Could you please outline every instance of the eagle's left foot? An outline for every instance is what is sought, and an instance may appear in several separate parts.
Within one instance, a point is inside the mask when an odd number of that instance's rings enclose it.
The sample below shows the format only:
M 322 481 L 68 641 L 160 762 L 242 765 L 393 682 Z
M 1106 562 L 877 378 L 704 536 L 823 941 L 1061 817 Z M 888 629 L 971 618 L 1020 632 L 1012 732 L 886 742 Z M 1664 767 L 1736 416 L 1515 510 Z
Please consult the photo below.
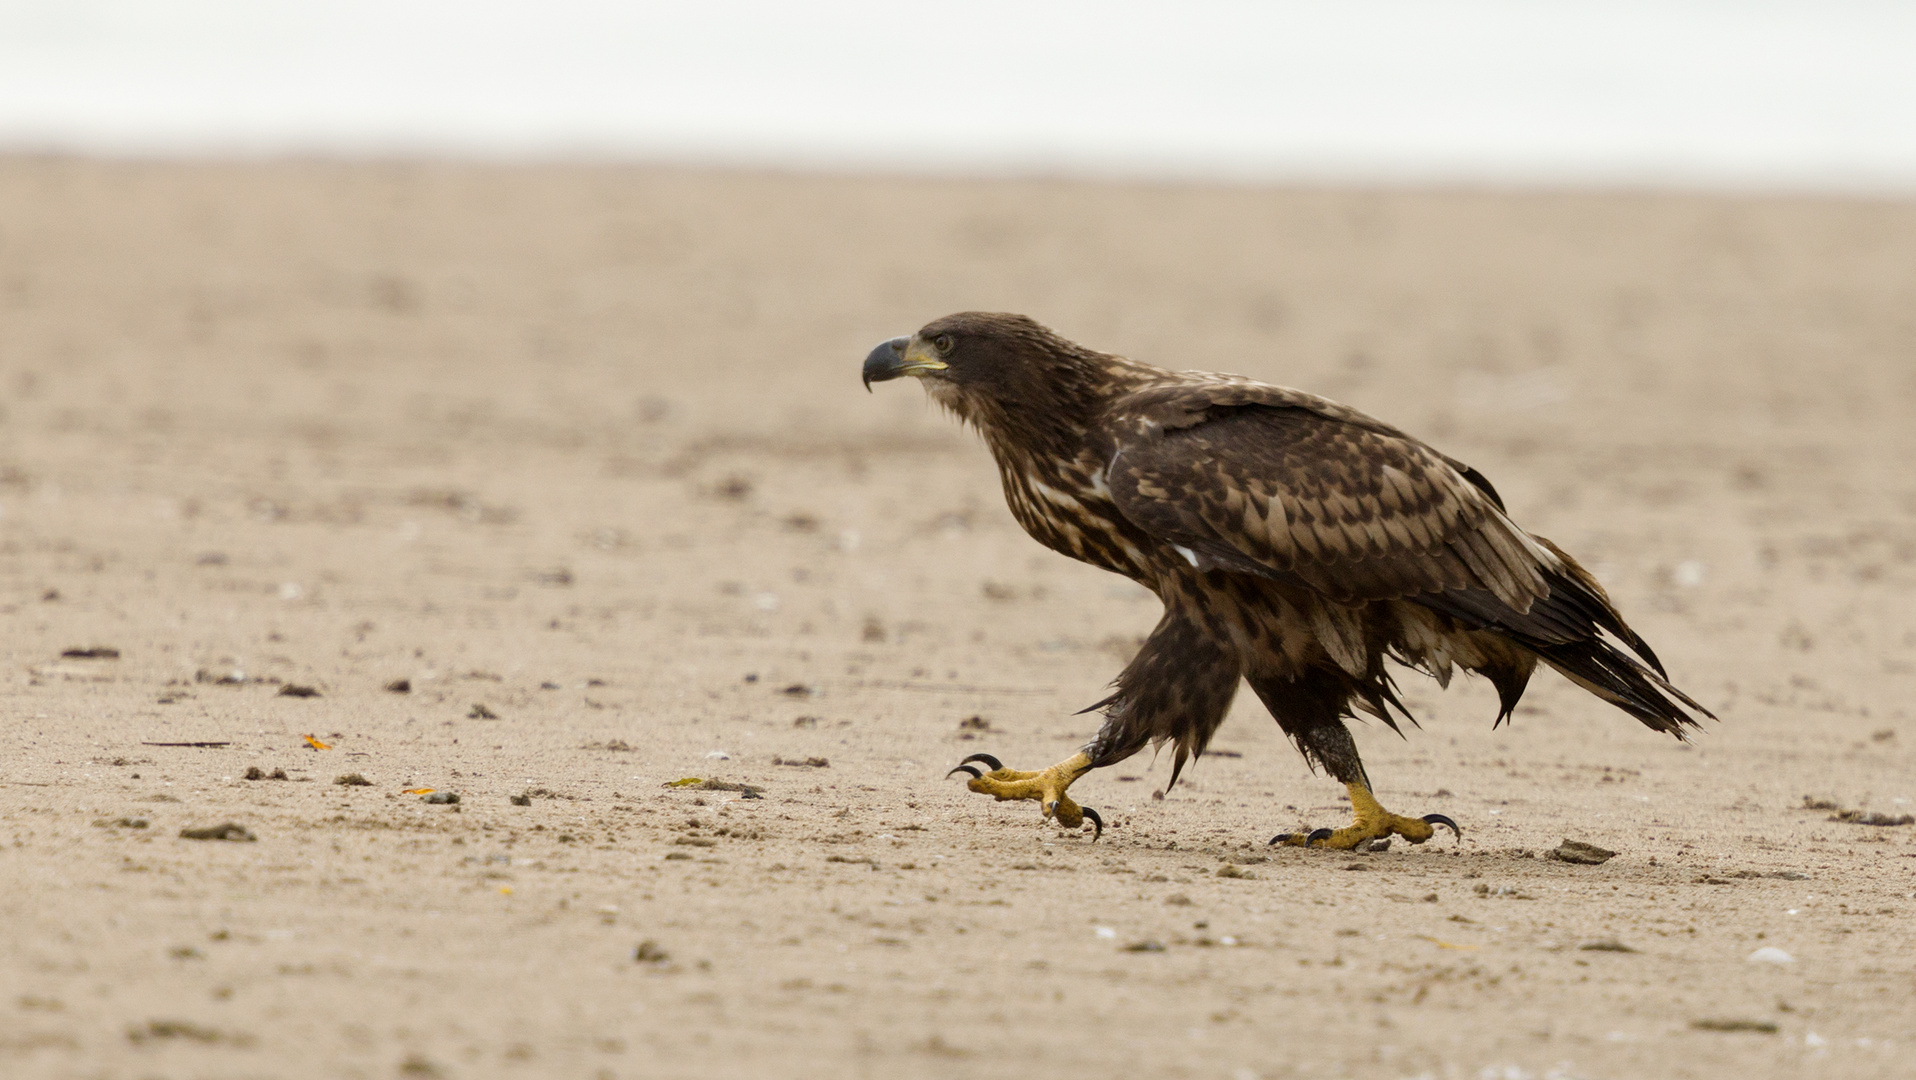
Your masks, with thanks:
M 1339 830 L 1319 829 L 1306 833 L 1281 833 L 1269 842 L 1274 845 L 1323 847 L 1336 850 L 1350 850 L 1366 842 L 1395 835 L 1401 836 L 1413 844 L 1422 844 L 1433 836 L 1437 825 L 1448 827 L 1460 841 L 1461 830 L 1451 818 L 1440 814 L 1431 814 L 1419 819 L 1390 813 L 1382 807 L 1363 783 L 1346 784 L 1349 791 L 1355 819 L 1352 825 Z
M 1089 756 L 1081 753 L 1041 771 L 1032 772 L 1007 769 L 992 755 L 980 753 L 970 755 L 947 775 L 963 772 L 973 777 L 966 784 L 970 791 L 992 795 L 999 800 L 1031 800 L 1040 802 L 1043 817 L 1054 819 L 1065 828 L 1079 828 L 1087 818 L 1094 824 L 1094 841 L 1101 836 L 1103 825 L 1100 814 L 1090 808 L 1079 806 L 1065 794 L 1066 788 L 1091 768 Z M 991 772 L 981 772 L 972 762 L 982 763 L 990 768 Z

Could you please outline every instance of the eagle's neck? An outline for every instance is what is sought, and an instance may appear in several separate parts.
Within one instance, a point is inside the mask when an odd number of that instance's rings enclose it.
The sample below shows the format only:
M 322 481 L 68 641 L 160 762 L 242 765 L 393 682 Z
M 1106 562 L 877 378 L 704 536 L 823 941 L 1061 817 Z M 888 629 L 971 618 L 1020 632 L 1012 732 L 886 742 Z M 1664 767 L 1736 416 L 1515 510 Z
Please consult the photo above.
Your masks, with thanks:
M 1016 381 L 998 384 L 988 393 L 951 392 L 939 395 L 941 402 L 982 434 L 1002 469 L 1029 470 L 1047 463 L 1077 459 L 1086 449 L 1112 401 L 1165 374 L 1161 370 L 1123 358 L 1073 347 L 1071 351 L 1056 350 L 1046 363 L 1021 373 Z
M 1149 576 L 1146 560 L 1131 527 L 1113 503 L 1105 474 L 1113 449 L 1104 420 L 1112 401 L 1165 374 L 1158 369 L 1117 357 L 1090 354 L 1050 368 L 1043 384 L 974 404 L 975 413 L 960 413 L 981 431 L 999 468 L 1009 508 L 1029 534 L 1053 550 L 1140 580 Z

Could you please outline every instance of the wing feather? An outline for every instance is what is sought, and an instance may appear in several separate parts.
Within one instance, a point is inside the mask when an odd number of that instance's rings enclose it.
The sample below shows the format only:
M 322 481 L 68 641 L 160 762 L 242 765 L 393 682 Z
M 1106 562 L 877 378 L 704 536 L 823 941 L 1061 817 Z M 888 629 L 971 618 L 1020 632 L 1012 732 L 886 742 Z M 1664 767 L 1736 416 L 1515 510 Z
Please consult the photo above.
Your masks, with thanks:
M 1472 568 L 1500 601 L 1520 611 L 1528 608 L 1535 596 L 1527 590 L 1521 589 L 1487 534 L 1490 530 L 1477 529 L 1464 532 L 1460 538 L 1461 548 L 1472 557 Z
M 1506 516 L 1499 495 L 1481 473 L 1356 410 L 1302 392 L 1228 377 L 1184 375 L 1121 397 L 1109 414 L 1114 448 L 1106 474 L 1112 500 L 1127 520 L 1160 540 L 1190 550 L 1201 568 L 1256 574 L 1305 586 L 1337 604 L 1404 599 L 1477 629 L 1492 629 L 1534 650 L 1587 641 L 1608 630 L 1661 674 L 1656 657 L 1622 620 L 1595 579 L 1553 544 L 1523 531 Z M 1351 644 L 1339 630 L 1320 626 L 1338 636 L 1334 651 Z
M 1215 380 L 1141 390 L 1119 406 L 1121 437 L 1107 475 L 1115 501 L 1129 520 L 1161 539 L 1199 551 L 1221 565 L 1294 578 L 1338 602 L 1401 598 L 1451 589 L 1475 587 L 1521 610 L 1542 590 L 1542 579 L 1523 565 L 1525 553 L 1508 540 L 1513 530 L 1492 498 L 1445 457 L 1405 434 L 1341 406 L 1289 389 Z

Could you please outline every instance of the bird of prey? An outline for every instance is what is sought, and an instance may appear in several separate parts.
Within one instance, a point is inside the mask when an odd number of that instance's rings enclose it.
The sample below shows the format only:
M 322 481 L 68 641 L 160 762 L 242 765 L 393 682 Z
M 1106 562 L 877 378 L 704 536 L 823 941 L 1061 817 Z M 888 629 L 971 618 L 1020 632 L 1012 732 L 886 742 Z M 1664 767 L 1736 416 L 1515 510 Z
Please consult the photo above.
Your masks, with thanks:
M 1557 545 L 1518 526 L 1485 476 L 1392 426 L 1325 398 L 1232 375 L 1168 370 L 1079 346 L 1023 315 L 965 311 L 877 345 L 863 363 L 864 384 L 915 376 L 934 400 L 981 433 L 997 463 L 1010 511 L 1032 538 L 1058 552 L 1131 578 L 1161 598 L 1162 619 L 1101 702 L 1102 728 L 1077 754 L 1039 771 L 1010 770 L 988 754 L 973 754 L 959 766 L 974 793 L 1039 802 L 1043 815 L 1070 829 L 1103 820 L 1066 795 L 1073 781 L 1154 745 L 1175 747 L 1172 785 L 1188 760 L 1202 754 L 1245 680 L 1307 760 L 1347 786 L 1355 818 L 1348 826 L 1281 834 L 1270 842 L 1346 849 L 1394 835 L 1422 844 L 1442 824 L 1461 838 L 1457 823 L 1442 815 L 1402 816 L 1380 806 L 1344 721 L 1362 710 L 1399 730 L 1397 716 L 1410 720 L 1383 662 L 1389 658 L 1447 683 L 1457 667 L 1487 677 L 1500 695 L 1499 724 L 1510 717 L 1539 661 L 1656 730 L 1682 738 L 1706 710 L 1672 684 L 1650 646 L 1627 625 L 1595 578 Z

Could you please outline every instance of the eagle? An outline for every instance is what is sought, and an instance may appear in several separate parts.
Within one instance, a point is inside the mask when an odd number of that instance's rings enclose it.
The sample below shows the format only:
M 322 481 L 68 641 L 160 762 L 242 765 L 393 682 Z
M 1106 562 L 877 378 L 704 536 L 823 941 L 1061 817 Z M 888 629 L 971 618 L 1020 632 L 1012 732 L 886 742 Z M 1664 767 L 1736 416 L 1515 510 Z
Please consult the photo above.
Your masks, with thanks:
M 1188 761 L 1202 755 L 1244 681 L 1307 760 L 1347 787 L 1354 814 L 1349 826 L 1278 834 L 1271 843 L 1347 850 L 1393 836 L 1423 844 L 1443 825 L 1461 841 L 1461 828 L 1446 815 L 1403 816 L 1382 807 L 1345 722 L 1365 712 L 1402 734 L 1399 717 L 1414 724 L 1385 661 L 1424 672 L 1446 687 L 1457 668 L 1488 678 L 1500 697 L 1496 727 L 1510 718 L 1539 662 L 1654 729 L 1681 738 L 1710 712 L 1673 685 L 1651 647 L 1628 626 L 1596 578 L 1559 546 L 1518 526 L 1486 476 L 1393 426 L 1323 397 L 1234 375 L 1169 370 L 1077 345 L 1025 315 L 962 311 L 877 345 L 863 361 L 864 384 L 915 376 L 931 398 L 982 435 L 998 467 L 1009 510 L 1033 539 L 1060 553 L 1129 578 L 1154 592 L 1164 607 L 1158 624 L 1094 709 L 1104 716 L 1097 733 L 1072 757 L 1035 772 L 1011 769 L 989 754 L 971 754 L 951 772 L 969 774 L 968 789 L 1004 800 L 1037 800 L 1044 818 L 1101 836 L 1103 818 L 1066 794 L 1075 780 L 1151 747 L 1173 746 L 1172 787 Z

